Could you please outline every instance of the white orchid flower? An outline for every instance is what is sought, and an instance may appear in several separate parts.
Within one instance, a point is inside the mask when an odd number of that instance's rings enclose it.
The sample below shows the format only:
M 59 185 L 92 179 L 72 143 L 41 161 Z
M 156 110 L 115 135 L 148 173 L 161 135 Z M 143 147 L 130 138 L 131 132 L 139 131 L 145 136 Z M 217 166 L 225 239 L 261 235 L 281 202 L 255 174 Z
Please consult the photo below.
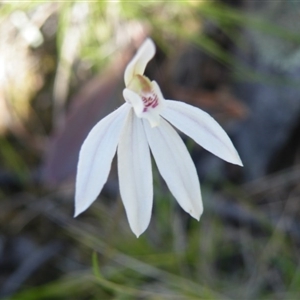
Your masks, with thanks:
M 123 105 L 96 124 L 88 135 L 82 146 L 79 157 L 76 182 L 75 209 L 75 216 L 86 210 L 96 199 L 108 178 L 113 158 L 118 148 L 118 171 L 120 192 L 130 226 L 137 237 L 145 231 L 149 224 L 151 216 L 153 201 L 153 187 L 150 148 L 157 165 L 159 171 L 171 192 L 181 207 L 195 219 L 199 220 L 203 210 L 200 188 L 196 169 L 188 151 L 182 140 L 172 125 L 187 135 L 204 148 L 227 162 L 243 166 L 240 158 L 229 137 L 217 122 L 209 115 L 200 109 L 179 101 L 165 100 L 157 83 L 143 75 L 147 64 L 153 57 L 155 53 L 155 45 L 151 39 L 147 39 L 142 45 L 126 68 L 124 78 L 126 87 L 122 93 L 126 101 Z

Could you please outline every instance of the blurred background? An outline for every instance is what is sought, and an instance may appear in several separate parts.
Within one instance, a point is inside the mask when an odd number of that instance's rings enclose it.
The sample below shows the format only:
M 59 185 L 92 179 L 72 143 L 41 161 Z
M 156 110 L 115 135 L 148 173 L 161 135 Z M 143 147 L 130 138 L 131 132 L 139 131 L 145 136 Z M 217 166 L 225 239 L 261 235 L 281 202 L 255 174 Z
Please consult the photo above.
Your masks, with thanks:
M 291 0 L 265 1 L 240 0 L 198 1 L 118 1 L 0 1 L 0 299 L 44 299 L 299 299 L 300 295 L 300 35 L 300 2 Z M 187 138 L 183 137 L 198 170 L 204 202 L 204 213 L 199 223 L 182 211 L 166 187 L 154 165 L 155 198 L 152 219 L 148 229 L 138 240 L 130 230 L 118 190 L 117 170 L 115 161 L 108 181 L 98 199 L 85 213 L 74 219 L 74 182 L 79 149 L 89 130 L 102 118 L 123 103 L 122 93 L 124 68 L 144 39 L 150 35 L 158 47 L 156 56 L 147 67 L 146 75 L 159 83 L 165 98 L 184 101 L 209 112 L 228 132 L 244 163 L 244 168 L 228 164 L 207 152 Z

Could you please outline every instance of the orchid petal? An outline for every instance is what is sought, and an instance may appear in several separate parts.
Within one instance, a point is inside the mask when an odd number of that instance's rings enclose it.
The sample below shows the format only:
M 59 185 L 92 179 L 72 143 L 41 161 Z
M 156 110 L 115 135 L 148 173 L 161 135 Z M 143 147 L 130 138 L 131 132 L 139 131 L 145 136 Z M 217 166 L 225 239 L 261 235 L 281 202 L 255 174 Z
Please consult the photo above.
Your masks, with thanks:
M 144 94 L 141 96 L 126 87 L 123 91 L 123 95 L 126 101 L 127 102 L 132 105 L 133 108 L 137 117 L 147 119 L 150 123 L 151 127 L 158 126 L 160 121 L 160 114 L 164 107 L 164 103 L 165 101 L 158 85 L 155 81 L 151 81 L 151 92 Z M 145 105 L 145 101 L 148 102 L 148 105 Z M 144 97 L 144 101 L 143 100 L 142 97 Z
M 201 146 L 215 155 L 228 162 L 238 165 L 243 166 L 240 158 L 236 150 L 227 134 L 217 122 L 207 113 L 200 109 L 179 101 L 167 100 L 166 101 L 167 108 L 161 113 L 161 116 L 171 123 L 171 124 L 190 137 Z
M 115 154 L 120 135 L 127 115 L 130 108 L 130 106 L 126 103 L 96 124 L 90 132 L 82 145 L 80 152 L 77 170 L 75 204 L 75 216 L 76 216 L 84 211 L 94 202 L 107 180 L 111 166 L 112 160 Z
M 172 193 L 182 208 L 193 217 L 199 220 L 203 210 L 200 188 L 196 168 L 183 142 L 177 133 L 168 122 L 161 118 L 161 123 L 159 127 L 151 128 L 147 122 L 143 121 L 144 126 L 148 142 L 157 165 L 158 169 Z
M 124 128 L 121 134 L 120 141 L 118 147 L 118 168 L 120 192 L 122 200 L 124 204 L 127 216 L 131 229 L 136 235 L 137 237 L 145 231 L 149 224 L 151 216 L 153 200 L 153 188 L 150 152 L 143 126 L 142 121 L 136 117 L 135 113 L 131 110 L 126 121 Z
M 126 68 L 124 76 L 125 85 L 128 86 L 134 75 L 143 75 L 146 67 L 148 63 L 154 56 L 156 51 L 154 42 L 151 39 L 147 38 L 138 50 L 136 54 L 133 58 L 129 63 Z
M 138 117 L 142 117 L 141 116 L 143 112 L 144 106 L 142 99 L 138 94 L 133 91 L 129 89 L 125 88 L 123 91 L 123 96 L 127 103 L 128 103 L 133 107 L 134 111 Z

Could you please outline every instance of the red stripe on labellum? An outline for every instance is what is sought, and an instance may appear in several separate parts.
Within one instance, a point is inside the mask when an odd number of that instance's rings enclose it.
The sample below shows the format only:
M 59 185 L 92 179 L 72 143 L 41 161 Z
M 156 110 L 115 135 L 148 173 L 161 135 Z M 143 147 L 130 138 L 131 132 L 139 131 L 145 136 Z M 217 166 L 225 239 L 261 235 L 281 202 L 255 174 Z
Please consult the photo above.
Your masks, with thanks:
M 158 97 L 153 91 L 150 95 L 148 94 L 147 96 L 143 96 L 141 97 L 144 104 L 144 107 L 143 112 L 146 112 L 149 107 L 154 108 L 158 106 Z

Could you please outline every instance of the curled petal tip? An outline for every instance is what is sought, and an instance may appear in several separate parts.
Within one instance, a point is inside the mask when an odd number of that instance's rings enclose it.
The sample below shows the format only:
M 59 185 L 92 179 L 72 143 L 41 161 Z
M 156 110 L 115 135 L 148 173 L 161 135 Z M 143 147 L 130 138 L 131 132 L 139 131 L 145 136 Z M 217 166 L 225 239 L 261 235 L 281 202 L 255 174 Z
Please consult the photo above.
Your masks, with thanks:
M 140 49 L 144 49 L 144 51 L 146 51 L 150 53 L 154 56 L 156 49 L 156 48 L 155 44 L 151 38 L 146 38 L 142 45 L 141 45 Z
M 136 54 L 133 58 L 129 63 L 126 68 L 124 76 L 125 85 L 128 86 L 129 83 L 133 77 L 133 76 L 138 74 L 143 75 L 143 74 L 148 63 L 154 56 L 156 51 L 155 45 L 151 38 L 147 38 L 143 43 L 138 50 Z

